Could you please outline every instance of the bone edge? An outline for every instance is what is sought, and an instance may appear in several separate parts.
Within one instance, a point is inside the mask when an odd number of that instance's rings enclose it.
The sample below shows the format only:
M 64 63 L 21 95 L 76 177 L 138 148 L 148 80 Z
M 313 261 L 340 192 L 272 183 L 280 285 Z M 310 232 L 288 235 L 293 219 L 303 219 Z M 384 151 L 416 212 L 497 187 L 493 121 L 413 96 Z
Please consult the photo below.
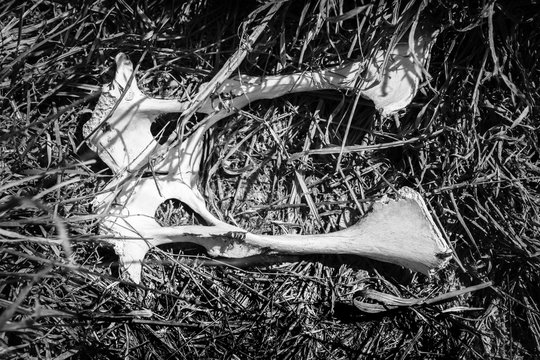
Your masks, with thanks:
M 436 224 L 422 196 L 416 191 L 408 187 L 404 187 L 398 190 L 399 196 L 406 199 L 410 199 L 416 202 L 420 208 L 425 218 L 428 222 L 434 235 L 433 241 L 434 240 L 437 248 L 441 250 L 436 255 L 439 260 L 439 264 L 428 272 L 428 276 L 432 276 L 438 271 L 447 267 L 452 258 L 453 252 L 439 228 Z
M 405 253 L 410 250 L 404 247 L 404 257 L 399 257 L 376 251 L 376 240 L 366 237 L 361 232 L 355 233 L 351 238 L 351 232 L 347 232 L 350 228 L 334 233 L 311 235 L 258 235 L 247 233 L 245 241 L 250 245 L 262 247 L 278 253 L 304 254 L 348 254 L 361 256 L 381 261 L 400 265 L 429 276 L 434 275 L 437 271 L 446 267 L 451 259 L 452 252 L 432 218 L 423 199 L 419 193 L 407 186 L 398 190 L 398 198 L 412 200 L 417 204 L 421 211 L 424 219 L 429 225 L 430 234 L 426 238 L 425 246 L 435 246 L 435 251 L 432 255 L 416 260 L 413 255 Z M 348 248 L 347 242 L 355 244 Z M 356 250 L 351 251 L 352 247 Z M 358 224 L 362 222 L 362 218 Z

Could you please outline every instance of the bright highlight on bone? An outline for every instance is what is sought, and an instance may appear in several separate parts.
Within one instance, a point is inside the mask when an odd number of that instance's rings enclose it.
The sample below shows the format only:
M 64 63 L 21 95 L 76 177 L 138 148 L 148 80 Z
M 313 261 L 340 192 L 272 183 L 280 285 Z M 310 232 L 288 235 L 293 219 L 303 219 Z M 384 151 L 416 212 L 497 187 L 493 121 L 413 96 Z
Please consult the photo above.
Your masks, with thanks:
M 121 204 L 111 209 L 101 225 L 103 232 L 114 236 L 111 240 L 130 278 L 136 282 L 140 281 L 141 263 L 148 249 L 160 245 L 181 242 L 195 243 L 204 247 L 212 257 L 242 258 L 262 254 L 347 254 L 363 256 L 385 262 L 401 265 L 412 270 L 427 274 L 433 269 L 437 269 L 446 263 L 450 251 L 433 221 L 421 196 L 415 191 L 409 188 L 402 188 L 395 199 L 385 199 L 375 203 L 372 211 L 350 228 L 330 234 L 310 235 L 257 235 L 220 221 L 207 211 L 202 198 L 198 192 L 173 178 L 159 177 L 157 179 L 147 178 L 124 187 L 114 202 Z M 155 211 L 161 203 L 171 198 L 180 200 L 191 208 L 203 218 L 209 226 L 181 226 L 161 227 L 154 218 Z
M 172 146 L 159 144 L 149 129 L 159 114 L 184 112 L 188 104 L 173 100 L 161 100 L 148 97 L 141 92 L 133 75 L 133 65 L 122 52 L 116 56 L 117 71 L 114 81 L 106 86 L 90 121 L 84 126 L 83 131 L 90 146 L 116 175 L 135 171 L 147 166 L 155 175 L 149 178 L 129 177 L 112 181 L 102 193 L 95 198 L 96 211 L 103 216 L 99 231 L 109 237 L 107 241 L 113 244 L 128 277 L 139 283 L 141 276 L 141 262 L 150 248 L 168 243 L 187 242 L 203 245 L 211 256 L 241 258 L 259 254 L 353 254 L 400 265 L 425 274 L 446 264 L 450 251 L 434 223 L 421 196 L 412 189 L 402 188 L 394 199 L 386 199 L 375 203 L 372 210 L 355 225 L 345 230 L 329 234 L 299 236 L 295 235 L 270 236 L 253 234 L 219 220 L 207 210 L 204 199 L 197 188 L 204 133 L 211 125 L 252 101 L 275 98 L 289 93 L 327 89 L 339 89 L 357 92 L 371 100 L 384 116 L 406 107 L 415 96 L 436 32 L 419 32 L 415 35 L 413 47 L 409 47 L 409 42 L 400 43 L 392 50 L 384 67 L 385 54 L 379 51 L 365 68 L 358 62 L 314 72 L 260 78 L 244 76 L 226 81 L 214 94 L 229 99 L 222 102 L 209 100 L 201 106 L 200 111 L 209 114 L 206 123 L 182 142 Z M 160 204 L 169 199 L 176 199 L 187 205 L 204 219 L 208 226 L 183 226 L 161 227 L 153 217 Z M 157 159 L 156 153 L 164 154 Z

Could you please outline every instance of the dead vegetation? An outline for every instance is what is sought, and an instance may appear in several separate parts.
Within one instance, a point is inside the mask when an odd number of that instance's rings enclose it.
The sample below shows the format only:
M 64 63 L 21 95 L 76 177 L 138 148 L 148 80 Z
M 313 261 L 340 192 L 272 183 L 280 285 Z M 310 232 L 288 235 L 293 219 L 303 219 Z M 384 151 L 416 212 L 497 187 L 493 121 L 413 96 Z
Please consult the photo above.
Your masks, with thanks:
M 285 358 L 294 359 L 405 358 L 530 359 L 540 352 L 539 142 L 538 89 L 540 82 L 540 14 L 532 1 L 385 2 L 312 0 L 284 2 L 246 53 L 237 71 L 252 75 L 280 74 L 335 65 L 347 59 L 364 60 L 376 49 L 388 47 L 416 22 L 430 19 L 443 29 L 433 50 L 428 79 L 408 110 L 394 117 L 382 118 L 368 102 L 338 91 L 298 94 L 257 102 L 219 123 L 212 133 L 213 144 L 207 157 L 205 176 L 200 188 L 216 216 L 254 232 L 311 234 L 335 231 L 354 223 L 369 207 L 372 201 L 405 185 L 422 192 L 459 259 L 431 280 L 397 267 L 358 258 L 341 256 L 285 257 L 277 264 L 264 257 L 252 262 L 210 259 L 196 247 L 156 249 L 148 255 L 141 286 L 120 280 L 112 251 L 99 243 L 91 200 L 111 174 L 82 144 L 81 128 L 95 104 L 100 87 L 114 76 L 114 56 L 122 50 L 136 63 L 141 88 L 153 96 L 190 100 L 203 82 L 211 80 L 248 36 L 260 28 L 271 5 L 264 2 L 201 0 L 175 2 L 84 1 L 74 5 L 64 1 L 7 1 L 0 4 L 0 243 L 0 354 L 5 358 L 91 359 L 126 358 Z M 197 221 L 177 204 L 168 204 L 158 215 L 163 224 Z M 342 145 L 351 146 L 347 153 L 334 150 Z

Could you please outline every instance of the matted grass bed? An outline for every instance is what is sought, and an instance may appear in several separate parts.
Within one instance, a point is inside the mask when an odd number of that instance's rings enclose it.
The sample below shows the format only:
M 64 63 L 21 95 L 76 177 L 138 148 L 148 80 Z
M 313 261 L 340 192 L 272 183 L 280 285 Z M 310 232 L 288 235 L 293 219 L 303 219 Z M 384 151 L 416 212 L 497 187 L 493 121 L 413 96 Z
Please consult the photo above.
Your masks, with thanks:
M 427 79 L 411 105 L 394 117 L 381 117 L 370 103 L 340 91 L 295 94 L 257 102 L 221 122 L 211 132 L 212 141 L 200 189 L 214 215 L 253 232 L 269 234 L 310 234 L 331 232 L 351 225 L 378 199 L 406 185 L 420 192 L 456 255 L 449 266 L 430 278 L 395 266 L 350 256 L 269 257 L 253 262 L 211 259 L 197 246 L 154 248 L 145 259 L 142 284 L 136 285 L 119 277 L 118 258 L 97 236 L 98 218 L 92 211 L 92 198 L 111 176 L 109 169 L 85 146 L 81 129 L 95 105 L 102 85 L 114 78 L 114 55 L 123 51 L 135 62 L 140 88 L 155 97 L 191 99 L 202 83 L 210 80 L 266 15 L 270 5 L 264 1 L 97 1 L 2 1 L 0 5 L 0 293 L 0 357 L 7 359 L 173 359 L 268 359 L 443 359 L 534 359 L 540 352 L 540 182 L 538 89 L 540 85 L 540 9 L 534 1 L 314 1 L 284 1 L 237 70 L 250 75 L 284 74 L 365 59 L 376 49 L 384 49 L 415 22 L 431 21 L 442 28 L 432 53 Z M 156 214 L 163 226 L 194 221 L 179 203 L 169 202 Z M 380 304 L 395 298 L 426 300 L 375 314 L 362 311 L 362 303 Z M 389 145 L 344 153 L 294 155 L 302 151 L 336 145 Z

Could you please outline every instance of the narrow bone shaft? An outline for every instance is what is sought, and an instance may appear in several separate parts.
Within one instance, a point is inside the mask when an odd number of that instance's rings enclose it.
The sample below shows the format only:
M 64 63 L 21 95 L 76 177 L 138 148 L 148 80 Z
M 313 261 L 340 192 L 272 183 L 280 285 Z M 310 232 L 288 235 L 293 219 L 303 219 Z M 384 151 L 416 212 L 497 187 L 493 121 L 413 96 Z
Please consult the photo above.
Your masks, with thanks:
M 181 102 L 177 100 L 167 99 L 163 99 L 145 98 L 138 106 L 144 109 L 145 112 L 150 113 L 160 114 L 165 113 L 181 113 L 187 108 L 188 102 Z
M 329 234 L 309 236 L 297 236 L 291 235 L 270 237 L 257 235 L 246 239 L 246 242 L 256 246 L 263 246 L 274 251 L 295 254 L 320 253 L 329 254 L 335 253 L 359 255 L 382 261 L 401 265 L 410 269 L 424 273 L 428 273 L 430 269 L 437 268 L 445 262 L 442 255 L 448 254 L 449 250 L 419 194 L 409 189 L 402 189 L 401 194 L 402 198 L 396 201 L 375 204 L 373 210 L 369 213 L 356 224 L 348 229 Z
M 217 93 L 225 93 L 230 90 L 235 98 L 228 103 L 229 107 L 239 109 L 254 101 L 265 99 L 274 99 L 288 94 L 329 89 L 352 89 L 354 86 L 354 79 L 360 68 L 360 63 L 352 63 L 347 65 L 338 67 L 330 68 L 319 71 L 310 71 L 285 75 L 281 75 L 261 77 L 242 76 L 240 80 L 228 80 Z M 241 94 L 234 93 L 241 91 Z
M 319 71 L 314 71 L 281 76 L 255 77 L 243 76 L 241 80 L 234 86 L 235 79 L 230 84 L 232 93 L 241 89 L 242 94 L 230 100 L 216 99 L 208 99 L 198 111 L 202 113 L 211 114 L 210 120 L 207 124 L 210 126 L 231 115 L 236 111 L 243 108 L 254 101 L 277 98 L 289 94 L 322 90 L 348 89 L 352 89 L 354 84 L 354 80 L 360 66 L 360 63 L 353 63 L 346 66 L 327 69 Z M 227 92 L 227 89 L 220 89 L 220 93 Z M 222 101 L 225 105 L 221 106 Z
M 423 201 L 415 191 L 402 189 L 400 199 L 386 203 L 376 203 L 371 211 L 355 225 L 347 229 L 329 234 L 313 235 L 259 235 L 246 232 L 234 226 L 219 222 L 217 226 L 203 227 L 199 226 L 159 227 L 152 225 L 143 231 L 152 247 L 174 242 L 193 242 L 205 247 L 212 256 L 243 257 L 266 252 L 303 255 L 312 254 L 345 254 L 356 255 L 400 265 L 419 272 L 428 273 L 430 269 L 436 269 L 446 262 L 444 258 L 449 250 L 436 227 Z M 244 234 L 236 239 L 233 233 Z M 136 221 L 141 229 L 140 221 Z
M 425 234 L 412 235 L 403 231 L 394 231 L 384 232 L 380 230 L 387 224 L 383 224 L 374 233 L 373 229 L 363 229 L 359 228 L 357 233 L 353 232 L 348 232 L 320 235 L 311 235 L 257 236 L 250 234 L 246 242 L 250 244 L 262 246 L 271 251 L 281 253 L 302 255 L 313 254 L 343 254 L 356 255 L 390 263 L 401 265 L 407 268 L 426 274 L 432 269 L 439 267 L 441 260 L 436 255 L 433 248 L 425 248 L 428 243 Z
M 262 99 L 270 99 L 282 96 L 290 93 L 294 93 L 330 89 L 340 89 L 347 88 L 351 89 L 353 84 L 346 78 L 354 77 L 354 69 L 352 74 L 350 67 L 360 68 L 356 62 L 349 66 L 332 68 L 319 71 L 315 71 L 296 73 L 285 76 L 270 76 L 262 78 L 252 78 L 244 77 L 244 81 L 240 80 L 241 84 L 245 86 L 247 90 L 245 95 L 250 102 Z M 343 69 L 349 69 L 343 74 Z

